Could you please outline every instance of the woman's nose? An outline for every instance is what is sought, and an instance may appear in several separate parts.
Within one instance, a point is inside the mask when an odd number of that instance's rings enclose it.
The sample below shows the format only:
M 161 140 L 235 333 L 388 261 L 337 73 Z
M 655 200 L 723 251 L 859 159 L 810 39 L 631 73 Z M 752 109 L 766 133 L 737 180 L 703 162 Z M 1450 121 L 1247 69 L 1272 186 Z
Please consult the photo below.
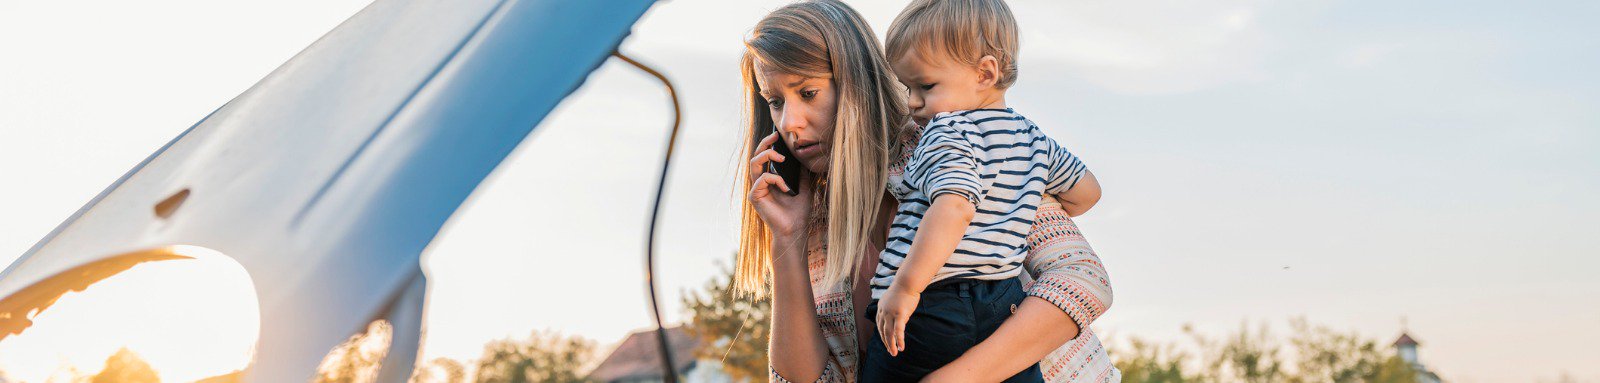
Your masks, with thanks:
M 795 107 L 784 107 L 782 117 L 779 123 L 781 129 L 785 132 L 792 134 L 797 133 L 805 128 L 805 120 L 801 112 L 801 108 Z

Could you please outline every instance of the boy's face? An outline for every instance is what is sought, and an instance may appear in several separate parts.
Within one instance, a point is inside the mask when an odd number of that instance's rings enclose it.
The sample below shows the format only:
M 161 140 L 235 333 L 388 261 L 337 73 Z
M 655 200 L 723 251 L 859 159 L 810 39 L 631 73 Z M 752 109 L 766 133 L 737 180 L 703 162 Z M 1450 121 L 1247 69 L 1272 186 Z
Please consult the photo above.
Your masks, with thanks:
M 964 65 L 942 57 L 925 58 L 920 53 L 913 49 L 891 64 L 896 75 L 909 91 L 908 105 L 914 120 L 919 126 L 925 126 L 932 117 L 939 113 L 980 108 L 985 103 L 986 95 L 994 87 L 985 85 L 977 68 Z

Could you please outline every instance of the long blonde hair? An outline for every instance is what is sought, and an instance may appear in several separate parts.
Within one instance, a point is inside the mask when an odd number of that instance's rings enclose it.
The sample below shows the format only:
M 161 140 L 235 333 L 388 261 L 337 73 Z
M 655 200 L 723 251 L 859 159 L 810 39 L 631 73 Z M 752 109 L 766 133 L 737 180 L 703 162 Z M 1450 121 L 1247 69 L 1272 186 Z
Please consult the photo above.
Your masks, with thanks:
M 742 158 L 753 157 L 757 143 L 774 128 L 766 99 L 760 96 L 754 67 L 758 61 L 764 69 L 810 77 L 830 76 L 838 93 L 826 185 L 826 266 L 822 281 L 831 284 L 849 280 L 867 247 L 885 190 L 888 168 L 892 155 L 901 152 L 899 136 L 908 117 L 904 89 L 888 66 L 874 33 L 864 19 L 847 5 L 834 0 L 816 0 L 793 3 L 773 11 L 757 23 L 746 42 L 741 67 L 746 99 L 744 111 L 747 135 Z M 765 294 L 772 263 L 772 235 L 748 199 L 743 199 L 738 258 L 735 269 L 735 287 L 741 292 L 758 296 Z M 752 186 L 748 178 L 740 191 L 748 191 Z M 740 175 L 749 173 L 742 160 Z M 820 191 L 819 185 L 801 185 Z

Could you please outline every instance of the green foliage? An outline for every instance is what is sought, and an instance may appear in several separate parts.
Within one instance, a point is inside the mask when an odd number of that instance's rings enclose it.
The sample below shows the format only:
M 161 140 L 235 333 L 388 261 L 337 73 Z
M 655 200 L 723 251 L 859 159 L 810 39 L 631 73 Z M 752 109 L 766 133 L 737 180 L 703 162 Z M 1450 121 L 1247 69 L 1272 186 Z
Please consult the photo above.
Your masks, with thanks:
M 1191 356 L 1179 350 L 1173 345 L 1166 345 L 1133 338 L 1125 348 L 1111 348 L 1112 356 L 1123 375 L 1123 382 L 1172 383 L 1201 382 L 1205 380 L 1200 376 L 1185 372 L 1184 363 Z
M 1348 383 L 1416 383 L 1415 371 L 1386 348 L 1380 349 L 1374 340 L 1365 339 L 1354 333 L 1343 333 L 1321 326 L 1312 326 L 1304 318 L 1290 321 L 1291 334 L 1287 341 L 1287 348 L 1264 324 L 1253 331 L 1243 324 L 1238 331 L 1219 339 L 1210 338 L 1185 325 L 1184 331 L 1190 340 L 1185 344 L 1162 344 L 1134 338 L 1122 347 L 1111 347 L 1112 355 L 1126 382 L 1195 383 L 1228 382 Z
M 1340 333 L 1323 326 L 1312 326 L 1303 318 L 1290 321 L 1296 335 L 1290 341 L 1297 351 L 1302 378 L 1291 382 L 1312 382 L 1351 383 L 1357 382 L 1414 383 L 1415 373 L 1405 362 L 1393 363 L 1400 360 L 1386 349 L 1380 351 L 1373 340 L 1363 339 L 1356 333 Z M 1380 377 L 1397 380 L 1379 380 Z
M 1264 325 L 1252 332 L 1247 325 L 1242 324 L 1237 332 L 1219 340 L 1214 340 L 1196 332 L 1192 327 L 1186 326 L 1183 331 L 1203 350 L 1204 371 L 1200 374 L 1210 381 L 1230 381 L 1254 383 L 1269 382 L 1280 382 L 1286 379 L 1285 365 L 1268 327 Z
M 702 291 L 690 292 L 684 295 L 683 303 L 692 315 L 692 323 L 687 330 L 700 340 L 700 346 L 696 353 L 698 357 L 722 361 L 725 372 L 735 381 L 763 381 L 767 379 L 770 302 L 764 299 L 757 300 L 735 293 L 732 288 L 732 269 L 724 268 L 720 276 L 707 283 Z
M 484 353 L 477 363 L 476 383 L 507 383 L 540 382 L 561 383 L 588 382 L 582 372 L 594 355 L 595 343 L 579 337 L 568 337 L 552 331 L 536 331 L 527 339 L 522 341 L 506 339 L 491 342 L 485 346 Z

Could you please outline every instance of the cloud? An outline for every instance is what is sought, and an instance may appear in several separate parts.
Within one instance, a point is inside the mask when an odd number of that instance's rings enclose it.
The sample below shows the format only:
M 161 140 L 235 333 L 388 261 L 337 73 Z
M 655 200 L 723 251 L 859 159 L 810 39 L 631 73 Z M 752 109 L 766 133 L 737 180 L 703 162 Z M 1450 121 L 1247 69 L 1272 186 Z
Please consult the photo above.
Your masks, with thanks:
M 1394 42 L 1378 42 L 1374 43 L 1362 44 L 1347 51 L 1344 55 L 1341 61 L 1347 66 L 1353 68 L 1364 68 L 1371 67 L 1379 63 L 1389 56 L 1405 47 L 1405 44 Z
M 1258 81 L 1267 77 L 1262 62 L 1270 41 L 1261 21 L 1264 5 L 1260 0 L 1209 2 L 1163 1 L 1143 2 L 1139 4 L 1086 2 L 1012 3 L 1023 32 L 1022 70 L 1060 70 L 1118 93 L 1143 95 L 1185 93 L 1241 81 Z

